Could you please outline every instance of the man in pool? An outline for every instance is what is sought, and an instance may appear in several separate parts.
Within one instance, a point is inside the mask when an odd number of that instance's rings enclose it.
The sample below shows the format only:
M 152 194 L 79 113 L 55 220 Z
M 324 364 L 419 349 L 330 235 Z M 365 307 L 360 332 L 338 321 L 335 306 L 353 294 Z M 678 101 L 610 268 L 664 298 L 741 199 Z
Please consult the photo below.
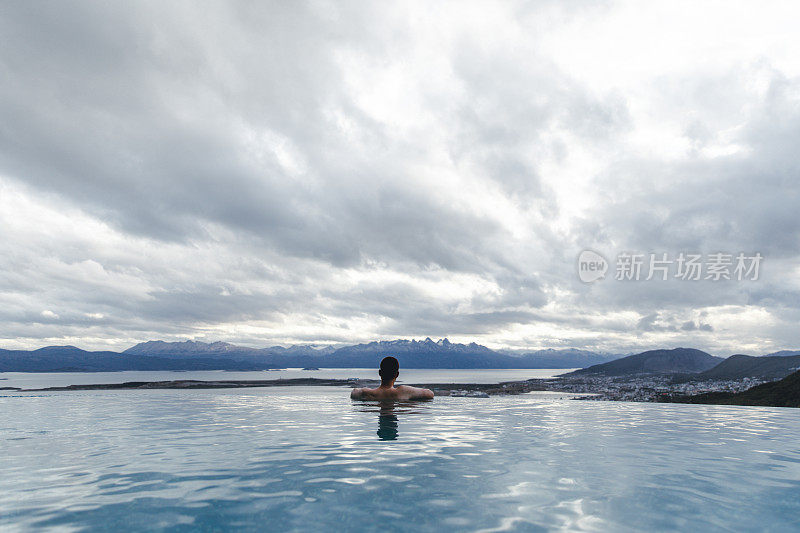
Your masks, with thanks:
M 394 386 L 395 381 L 399 374 L 399 364 L 396 358 L 390 356 L 384 358 L 380 364 L 379 374 L 381 378 L 381 385 L 375 389 L 365 388 L 354 388 L 351 393 L 351 399 L 368 400 L 428 400 L 434 398 L 434 393 L 428 389 L 418 388 L 404 385 Z

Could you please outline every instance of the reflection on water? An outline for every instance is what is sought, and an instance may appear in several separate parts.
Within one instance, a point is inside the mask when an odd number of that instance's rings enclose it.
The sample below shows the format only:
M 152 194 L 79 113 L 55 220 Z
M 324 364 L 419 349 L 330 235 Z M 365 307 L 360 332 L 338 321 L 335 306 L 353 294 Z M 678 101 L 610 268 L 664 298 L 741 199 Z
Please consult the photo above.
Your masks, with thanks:
M 380 440 L 397 440 L 398 436 L 398 419 L 396 415 L 392 414 L 379 414 L 379 425 L 377 433 Z
M 429 401 L 421 400 L 414 401 L 408 400 L 404 401 L 384 400 L 367 400 L 363 401 L 354 402 L 354 410 L 358 412 L 378 412 L 378 427 L 377 434 L 380 440 L 386 441 L 391 440 L 397 440 L 399 433 L 399 421 L 398 414 L 404 416 L 424 413 L 429 407 Z

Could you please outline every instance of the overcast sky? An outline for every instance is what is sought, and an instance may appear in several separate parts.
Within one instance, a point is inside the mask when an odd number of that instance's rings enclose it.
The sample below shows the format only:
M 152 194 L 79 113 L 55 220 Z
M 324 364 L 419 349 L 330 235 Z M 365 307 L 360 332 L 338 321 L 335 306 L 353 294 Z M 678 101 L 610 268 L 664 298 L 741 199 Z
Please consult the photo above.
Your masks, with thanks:
M 428 336 L 509 348 L 581 348 L 620 352 L 656 347 L 693 346 L 721 355 L 800 348 L 800 18 L 796 2 L 669 2 L 278 2 L 5 2 L 0 5 L 0 348 L 24 348 L 69 343 L 89 349 L 121 349 L 148 339 L 225 341 L 254 346 L 295 343 L 338 343 Z M 759 280 L 618 280 L 613 278 L 618 253 L 682 253 L 762 253 Z M 576 256 L 585 248 L 599 252 L 611 263 L 606 278 L 590 284 L 579 281 Z

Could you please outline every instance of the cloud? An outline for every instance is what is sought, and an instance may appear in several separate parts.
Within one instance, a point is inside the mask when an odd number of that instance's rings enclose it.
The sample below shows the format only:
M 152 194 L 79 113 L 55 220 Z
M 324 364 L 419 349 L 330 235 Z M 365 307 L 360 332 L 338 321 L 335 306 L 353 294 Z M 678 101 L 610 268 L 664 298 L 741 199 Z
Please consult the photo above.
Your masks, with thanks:
M 787 324 L 800 307 L 796 265 L 800 254 L 796 144 L 800 141 L 800 65 L 792 61 L 793 33 L 780 30 L 788 14 L 720 22 L 715 37 L 693 23 L 708 19 L 701 7 L 687 5 L 681 17 L 664 16 L 657 28 L 648 25 L 652 14 L 626 3 L 453 4 L 391 3 L 376 6 L 322 2 L 264 5 L 233 2 L 202 4 L 144 2 L 126 5 L 25 3 L 2 6 L 0 77 L 0 342 L 11 347 L 52 343 L 121 348 L 148 338 L 195 338 L 263 345 L 278 342 L 351 342 L 399 336 L 445 336 L 497 346 L 568 346 L 619 350 L 664 343 L 733 351 L 790 347 L 800 340 Z M 755 283 L 667 282 L 581 284 L 574 272 L 575 256 L 588 247 L 613 259 L 618 252 L 761 252 L 765 257 L 763 277 Z M 659 38 L 673 46 L 652 47 Z

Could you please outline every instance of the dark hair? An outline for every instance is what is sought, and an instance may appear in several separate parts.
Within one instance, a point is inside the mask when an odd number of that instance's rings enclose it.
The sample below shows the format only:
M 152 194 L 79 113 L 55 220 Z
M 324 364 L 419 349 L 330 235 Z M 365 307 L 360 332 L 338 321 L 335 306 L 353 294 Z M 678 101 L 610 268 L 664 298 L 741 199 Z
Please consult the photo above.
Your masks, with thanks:
M 399 375 L 399 362 L 395 357 L 389 356 L 382 359 L 380 366 L 379 374 L 381 378 L 382 384 L 388 384 Z

